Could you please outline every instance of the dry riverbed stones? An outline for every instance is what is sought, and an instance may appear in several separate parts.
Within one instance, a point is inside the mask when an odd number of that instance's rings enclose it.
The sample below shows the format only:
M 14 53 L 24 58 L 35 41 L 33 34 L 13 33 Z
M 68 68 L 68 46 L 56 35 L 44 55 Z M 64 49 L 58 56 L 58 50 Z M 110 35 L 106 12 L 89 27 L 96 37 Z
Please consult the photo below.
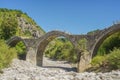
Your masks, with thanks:
M 40 67 L 33 65 L 30 63 L 26 61 L 15 59 L 14 59 L 10 67 L 8 68 L 3 69 L 3 74 L 0 74 L 0 80 L 120 80 L 120 71 L 118 70 L 119 71 L 114 71 L 107 73 L 97 73 L 91 72 L 77 73 L 72 71 L 68 71 L 58 68 L 60 69 L 54 68 L 56 69 L 46 68 Z

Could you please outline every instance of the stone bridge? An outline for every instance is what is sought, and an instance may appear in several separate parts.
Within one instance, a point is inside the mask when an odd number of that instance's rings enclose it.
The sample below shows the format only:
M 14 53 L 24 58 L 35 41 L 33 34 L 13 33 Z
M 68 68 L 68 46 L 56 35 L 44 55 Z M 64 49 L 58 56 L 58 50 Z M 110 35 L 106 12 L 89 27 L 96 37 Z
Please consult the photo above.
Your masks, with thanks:
M 58 37 L 62 37 L 61 36 L 66 38 L 72 43 L 75 48 L 76 53 L 78 57 L 78 68 L 77 66 L 78 72 L 82 72 L 83 71 L 87 68 L 89 67 L 91 59 L 97 54 L 98 49 L 104 40 L 111 35 L 119 31 L 120 31 L 120 24 L 115 24 L 113 25 L 108 28 L 101 30 L 100 30 L 92 35 L 72 35 L 64 32 L 58 31 L 53 31 L 49 32 L 37 39 L 27 39 L 15 36 L 11 38 L 11 39 L 7 41 L 7 44 L 11 46 L 12 47 L 14 47 L 17 43 L 21 41 L 25 44 L 26 48 L 26 52 L 27 52 L 26 56 L 26 60 L 34 64 L 35 65 L 42 66 L 43 62 L 43 54 L 45 50 L 45 49 L 49 42 L 50 42 L 54 39 Z M 78 44 L 79 40 L 83 39 L 84 37 L 87 41 L 87 46 L 86 51 L 81 50 L 78 46 L 79 46 Z

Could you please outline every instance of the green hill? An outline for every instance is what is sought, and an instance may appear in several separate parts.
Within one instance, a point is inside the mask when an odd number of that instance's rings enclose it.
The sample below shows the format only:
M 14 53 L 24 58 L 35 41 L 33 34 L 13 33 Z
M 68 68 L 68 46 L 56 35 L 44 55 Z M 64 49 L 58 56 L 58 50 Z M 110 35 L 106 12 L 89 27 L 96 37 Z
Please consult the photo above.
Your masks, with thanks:
M 4 67 L 8 67 L 11 62 L 13 58 L 25 59 L 26 55 L 26 48 L 23 42 L 19 42 L 15 47 L 10 47 L 4 42 L 13 36 L 18 36 L 26 38 L 37 38 L 43 35 L 45 32 L 41 27 L 37 25 L 33 19 L 29 17 L 26 13 L 23 13 L 23 12 L 19 10 L 15 10 L 3 8 L 0 8 L 0 46 L 1 44 L 0 49 L 0 72 L 1 74 L 1 69 L 6 68 Z
M 45 32 L 41 27 L 36 24 L 36 22 L 25 13 L 23 13 L 23 12 L 19 10 L 15 10 L 3 8 L 0 8 L 0 38 L 3 39 L 8 39 L 12 36 L 16 35 L 17 36 L 25 37 L 36 38 L 42 36 Z

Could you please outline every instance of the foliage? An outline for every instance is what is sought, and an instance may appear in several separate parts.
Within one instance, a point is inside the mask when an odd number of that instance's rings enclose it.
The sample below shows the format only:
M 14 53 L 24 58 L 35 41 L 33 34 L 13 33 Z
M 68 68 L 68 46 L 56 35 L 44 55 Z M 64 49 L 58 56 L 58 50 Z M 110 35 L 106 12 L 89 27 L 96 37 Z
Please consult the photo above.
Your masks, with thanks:
M 31 36 L 32 35 L 29 30 L 25 30 L 25 33 L 23 33 L 27 36 Z
M 81 38 L 78 42 L 78 48 L 82 50 L 86 50 L 87 46 L 87 41 L 84 37 L 82 40 Z
M 49 44 L 46 49 L 45 51 L 45 55 L 48 57 L 59 60 L 66 60 L 70 62 L 76 63 L 77 61 L 77 55 L 72 44 L 69 42 L 71 41 L 69 41 L 65 38 L 58 38 L 56 39 L 50 43 Z M 78 44 L 80 45 L 78 45 L 79 49 L 85 50 L 86 48 L 87 41 L 84 37 L 83 39 L 79 40 Z
M 13 58 L 17 57 L 17 53 L 15 49 L 13 48 L 9 48 L 2 39 L 1 41 L 0 39 L 0 69 L 1 69 L 8 66 L 12 60 Z
M 15 35 L 20 36 L 28 37 L 32 37 L 32 35 L 29 29 L 25 26 L 24 25 L 24 30 L 22 29 L 20 24 L 19 24 L 21 19 L 23 19 L 24 22 L 29 25 L 34 25 L 30 28 L 33 30 L 37 30 L 44 34 L 46 32 L 41 28 L 39 28 L 41 27 L 37 25 L 34 20 L 31 19 L 27 14 L 22 12 L 23 11 L 17 10 L 8 9 L 4 8 L 0 8 L 0 39 L 5 39 L 5 40 L 10 38 L 10 37 Z
M 101 30 L 98 29 L 96 30 L 94 30 L 87 33 L 88 35 L 92 35 Z
M 97 56 L 93 58 L 91 63 L 93 67 L 97 67 L 97 69 L 100 69 L 100 67 L 102 72 L 102 70 L 106 71 L 104 70 L 108 71 L 118 69 L 120 69 L 120 49 L 115 48 L 112 52 L 111 50 L 110 53 L 106 55 L 102 56 L 98 55 Z
M 66 60 L 72 62 L 76 63 L 75 62 L 77 61 L 77 57 L 75 51 L 74 53 L 74 48 L 70 42 L 71 41 L 66 40 L 68 39 L 62 38 L 58 38 L 56 39 L 51 42 L 50 42 L 45 51 L 45 55 L 48 57 L 52 58 L 53 59 L 62 60 Z
M 22 42 L 18 43 L 15 48 L 9 48 L 5 43 L 3 40 L 6 40 L 13 36 L 22 36 L 27 37 L 32 36 L 32 35 L 29 29 L 25 26 L 23 27 L 25 28 L 24 31 L 22 29 L 20 24 L 19 24 L 21 19 L 23 19 L 23 22 L 24 20 L 26 24 L 31 25 L 32 25 L 31 30 L 37 30 L 41 32 L 42 33 L 46 33 L 40 28 L 41 27 L 37 25 L 34 20 L 31 19 L 27 14 L 22 12 L 23 11 L 17 10 L 8 9 L 4 8 L 0 8 L 0 39 L 4 39 L 2 40 L 0 40 L 0 69 L 1 69 L 8 66 L 12 59 L 18 55 L 19 58 L 25 59 L 26 53 L 25 55 L 26 51 L 25 53 L 26 49 L 25 51 L 26 48 Z
M 92 66 L 96 67 L 100 67 L 98 69 L 102 67 L 105 69 L 113 70 L 114 69 L 120 69 L 120 38 L 119 34 L 120 36 L 120 32 L 118 32 L 110 36 L 105 40 L 104 41 L 100 47 L 97 54 L 92 60 L 91 62 Z
M 120 69 L 120 49 L 115 48 L 112 52 L 111 50 L 110 52 L 106 59 L 108 61 L 106 61 L 108 66 L 112 69 Z
M 105 61 L 105 56 L 97 56 L 93 58 L 91 62 L 91 65 L 95 67 L 98 67 L 103 64 L 103 61 Z
M 120 35 L 119 37 L 120 33 L 120 32 L 118 32 L 114 34 L 109 37 L 105 40 L 104 41 L 98 50 L 98 54 L 97 52 L 98 55 L 103 55 L 107 54 L 115 48 L 113 47 L 119 48 L 120 46 Z
M 23 42 L 21 41 L 18 43 L 17 44 L 15 47 L 15 48 L 17 51 L 18 58 L 21 59 L 25 60 L 26 56 L 26 48 Z
M 0 34 L 1 39 L 5 39 L 5 40 L 10 38 L 12 36 L 16 34 L 18 23 L 17 25 L 17 20 L 14 18 L 4 18 L 4 22 L 3 20 L 0 27 L 0 32 L 1 36 Z

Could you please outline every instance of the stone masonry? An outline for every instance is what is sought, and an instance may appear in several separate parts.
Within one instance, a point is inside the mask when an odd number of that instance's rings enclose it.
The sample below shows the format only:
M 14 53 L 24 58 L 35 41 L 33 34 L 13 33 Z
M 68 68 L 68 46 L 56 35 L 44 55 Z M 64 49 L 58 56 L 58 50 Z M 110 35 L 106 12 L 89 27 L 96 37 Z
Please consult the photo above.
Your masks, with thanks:
M 56 38 L 56 37 L 60 37 L 62 36 L 66 38 L 72 43 L 75 48 L 76 53 L 78 56 L 78 72 L 82 72 L 87 68 L 89 67 L 91 59 L 96 55 L 98 49 L 104 40 L 111 35 L 119 31 L 120 31 L 120 24 L 115 24 L 113 25 L 108 28 L 106 28 L 95 33 L 91 35 L 74 35 L 59 31 L 53 31 L 49 32 L 42 36 L 36 39 L 26 39 L 16 36 L 12 37 L 11 39 L 7 41 L 7 44 L 11 46 L 12 47 L 14 47 L 17 43 L 21 41 L 25 44 L 27 53 L 26 60 L 30 62 L 35 65 L 42 66 L 43 62 L 43 53 L 45 49 L 49 42 Z M 83 51 L 79 48 L 78 47 L 79 45 L 78 44 L 79 40 L 83 39 L 84 37 L 87 41 L 87 45 L 86 52 Z

